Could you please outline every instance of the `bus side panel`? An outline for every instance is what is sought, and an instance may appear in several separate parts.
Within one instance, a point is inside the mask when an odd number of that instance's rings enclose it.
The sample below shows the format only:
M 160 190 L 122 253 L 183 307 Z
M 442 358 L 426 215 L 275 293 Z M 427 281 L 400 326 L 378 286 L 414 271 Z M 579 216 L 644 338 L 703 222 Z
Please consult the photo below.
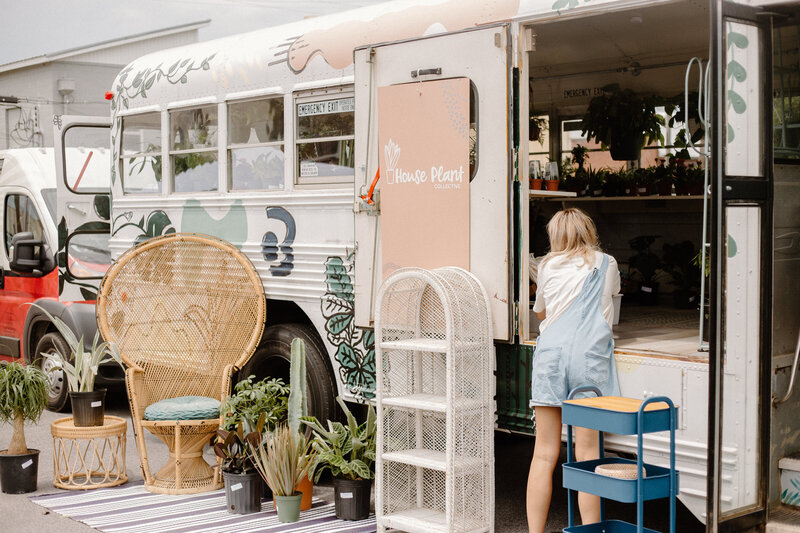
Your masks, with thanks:
M 496 357 L 497 424 L 500 429 L 505 429 L 510 431 L 533 434 L 532 410 L 529 406 L 531 386 L 533 355 L 534 350 L 532 346 L 515 344 L 495 343 Z

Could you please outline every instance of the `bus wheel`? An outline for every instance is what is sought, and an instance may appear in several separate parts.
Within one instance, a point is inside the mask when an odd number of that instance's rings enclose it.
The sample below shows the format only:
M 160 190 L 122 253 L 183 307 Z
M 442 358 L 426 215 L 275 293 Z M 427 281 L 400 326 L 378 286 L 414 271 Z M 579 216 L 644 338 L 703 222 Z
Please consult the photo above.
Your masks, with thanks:
M 40 356 L 42 353 L 53 354 L 57 352 L 63 354 L 69 354 L 70 352 L 66 342 L 61 335 L 55 332 L 51 332 L 43 335 L 37 344 L 34 352 L 35 360 L 40 369 L 46 374 L 50 382 L 48 397 L 47 409 L 53 411 L 60 412 L 66 410 L 68 401 L 68 383 L 62 369 L 56 367 L 56 363 L 51 359 Z
M 282 378 L 288 385 L 291 356 L 291 342 L 296 337 L 302 339 L 306 345 L 307 398 L 308 414 L 323 422 L 329 419 L 336 420 L 338 411 L 335 399 L 337 390 L 324 345 L 313 328 L 302 324 L 279 324 L 265 328 L 260 344 L 248 363 L 243 368 L 239 374 L 240 380 L 254 374 L 257 381 L 267 377 Z

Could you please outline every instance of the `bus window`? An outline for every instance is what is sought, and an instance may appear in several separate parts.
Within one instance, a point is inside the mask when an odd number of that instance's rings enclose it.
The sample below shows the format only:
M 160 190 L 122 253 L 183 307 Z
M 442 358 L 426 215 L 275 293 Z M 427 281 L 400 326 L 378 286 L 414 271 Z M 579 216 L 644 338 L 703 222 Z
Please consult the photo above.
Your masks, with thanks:
M 773 136 L 774 150 L 774 157 L 782 159 L 800 159 L 800 66 L 800 59 L 798 49 L 798 42 L 800 42 L 800 26 L 776 27 L 774 33 L 773 83 L 774 93 L 773 115 L 774 125 Z
M 170 111 L 170 156 L 172 169 L 173 191 L 179 193 L 216 191 L 218 187 L 218 159 L 217 148 L 218 114 L 216 105 L 193 108 L 184 108 Z
M 122 138 L 119 167 L 124 194 L 149 193 L 157 193 L 161 192 L 162 165 L 161 149 L 162 145 L 161 132 L 161 115 L 157 112 L 137 115 L 123 116 L 122 121 Z
M 284 188 L 284 106 L 282 97 L 262 100 L 256 100 L 228 104 L 228 142 L 229 186 L 231 190 L 272 190 Z
M 12 237 L 18 233 L 25 232 L 32 232 L 34 240 L 44 240 L 44 235 L 43 226 L 40 217 L 32 200 L 26 196 L 19 194 L 10 194 L 6 197 L 5 208 L 5 245 L 6 253 L 8 253 Z
M 352 183 L 354 176 L 354 96 L 338 93 L 333 97 L 297 97 L 295 110 L 296 122 L 296 134 L 297 168 L 295 174 L 297 184 L 315 184 Z

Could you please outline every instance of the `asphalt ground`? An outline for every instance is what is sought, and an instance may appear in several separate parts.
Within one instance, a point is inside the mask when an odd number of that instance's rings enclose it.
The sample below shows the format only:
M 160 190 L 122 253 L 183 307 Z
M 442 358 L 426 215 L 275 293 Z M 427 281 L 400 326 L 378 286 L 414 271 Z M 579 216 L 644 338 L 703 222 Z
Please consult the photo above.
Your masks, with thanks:
M 48 511 L 30 501 L 28 496 L 54 493 L 62 491 L 53 486 L 53 445 L 49 427 L 52 422 L 70 414 L 45 412 L 38 424 L 27 424 L 25 430 L 28 447 L 41 450 L 38 468 L 38 487 L 36 492 L 23 495 L 0 494 L 0 532 L 29 533 L 55 532 L 60 533 L 87 533 L 95 530 L 78 522 Z M 495 432 L 496 532 L 521 533 L 527 531 L 525 515 L 525 490 L 534 441 L 532 437 Z M 111 389 L 107 396 L 106 414 L 126 418 L 128 422 L 126 461 L 129 482 L 142 480 L 126 396 L 123 389 Z M 556 468 L 554 483 L 553 499 L 547 527 L 548 532 L 560 532 L 567 524 L 566 491 L 561 489 L 560 468 Z M 660 531 L 668 531 L 668 505 L 666 501 L 654 501 L 645 504 L 645 526 Z M 706 529 L 679 503 L 677 532 L 685 533 L 702 532 Z M 145 434 L 151 464 L 160 465 L 167 460 L 167 447 L 151 434 Z M 635 509 L 633 505 L 608 502 L 607 517 L 635 522 Z M 315 487 L 315 495 L 328 500 L 334 499 L 330 482 L 324 482 Z M 0 450 L 7 447 L 11 437 L 11 425 L 2 425 L 0 429 Z M 213 453 L 207 446 L 206 461 L 214 462 Z

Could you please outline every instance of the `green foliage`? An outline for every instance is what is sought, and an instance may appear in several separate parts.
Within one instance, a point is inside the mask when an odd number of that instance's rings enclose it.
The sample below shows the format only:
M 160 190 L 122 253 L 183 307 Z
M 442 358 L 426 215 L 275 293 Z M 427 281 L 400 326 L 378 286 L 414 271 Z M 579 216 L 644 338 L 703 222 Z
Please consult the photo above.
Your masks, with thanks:
M 44 312 L 65 340 L 70 349 L 71 354 L 61 354 L 57 352 L 50 354 L 39 354 L 51 360 L 56 364 L 56 368 L 61 368 L 68 381 L 70 390 L 74 392 L 90 392 L 94 390 L 94 382 L 100 365 L 113 361 L 122 366 L 122 362 L 118 347 L 112 342 L 103 342 L 98 344 L 100 331 L 96 331 L 90 352 L 84 350 L 84 337 L 78 339 L 69 327 L 59 317 L 55 317 L 42 307 L 32 304 Z
M 252 447 L 249 457 L 258 472 L 272 490 L 275 496 L 290 496 L 296 494 L 298 482 L 308 474 L 315 463 L 315 457 L 305 436 L 285 425 L 280 425 L 270 434 L 257 445 Z
M 285 422 L 287 418 L 289 387 L 279 378 L 266 378 L 254 383 L 255 376 L 251 375 L 234 386 L 234 394 L 227 397 L 222 406 L 222 430 L 234 430 L 242 419 L 251 425 L 255 425 L 260 417 L 264 418 L 262 423 L 265 430 L 271 431 L 280 423 Z
M 655 95 L 638 94 L 629 89 L 623 89 L 617 84 L 611 84 L 603 87 L 603 94 L 592 99 L 583 118 L 582 127 L 582 133 L 586 136 L 587 140 L 596 139 L 605 149 L 616 141 L 638 135 L 648 144 L 656 142 L 663 146 L 664 140 L 661 128 L 665 123 L 665 119 L 654 110 L 661 103 Z
M 24 420 L 37 422 L 47 404 L 50 383 L 46 375 L 36 367 L 32 365 L 24 366 L 16 362 L 10 362 L 2 361 L 0 365 L 0 422 L 10 422 L 20 414 Z
M 583 169 L 587 156 L 588 152 L 588 147 L 580 145 L 576 145 L 571 151 L 573 163 L 578 165 L 578 169 Z
M 304 341 L 299 338 L 294 338 L 291 345 L 290 389 L 288 404 L 288 423 L 290 428 L 295 432 L 299 432 L 301 418 L 307 415 L 307 391 L 306 368 L 306 354 Z
M 242 419 L 237 422 L 235 428 L 230 430 L 220 429 L 217 432 L 218 439 L 214 446 L 215 455 L 221 459 L 219 465 L 224 471 L 237 474 L 246 473 L 252 470 L 254 466 L 250 458 L 253 450 L 260 445 L 264 437 L 266 413 L 262 413 L 254 424 L 249 419 Z
M 603 169 L 595 170 L 590 167 L 587 174 L 588 178 L 588 183 L 590 191 L 598 190 L 602 189 L 610 173 L 607 169 Z
M 700 270 L 698 265 L 694 262 L 697 252 L 692 242 L 687 240 L 673 245 L 665 243 L 663 247 L 663 252 L 664 270 L 670 273 L 676 283 L 681 289 L 688 290 L 699 286 L 700 278 Z
M 650 247 L 656 239 L 661 237 L 658 235 L 642 235 L 634 238 L 629 241 L 630 247 L 638 253 L 629 258 L 630 267 L 637 270 L 642 276 L 644 282 L 648 283 L 652 282 L 655 272 L 661 265 L 659 258 L 650 249 Z
M 334 477 L 353 480 L 374 478 L 374 464 L 376 456 L 376 435 L 377 427 L 376 414 L 372 404 L 368 409 L 367 418 L 360 426 L 342 399 L 337 396 L 337 401 L 346 415 L 347 425 L 337 422 L 327 421 L 327 428 L 323 427 L 315 417 L 307 417 L 302 421 L 312 429 L 313 436 L 312 445 L 317 457 L 313 469 L 316 473 L 315 479 L 318 481 L 322 472 L 328 467 Z

